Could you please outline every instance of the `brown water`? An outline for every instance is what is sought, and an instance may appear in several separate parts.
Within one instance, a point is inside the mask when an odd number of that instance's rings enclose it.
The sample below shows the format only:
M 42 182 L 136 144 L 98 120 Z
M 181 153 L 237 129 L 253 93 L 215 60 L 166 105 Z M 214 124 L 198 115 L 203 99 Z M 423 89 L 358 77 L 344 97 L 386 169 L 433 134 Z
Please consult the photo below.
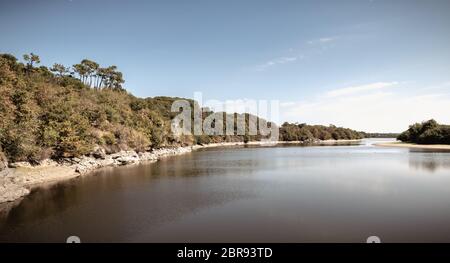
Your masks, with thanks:
M 180 156 L 168 158 L 153 164 L 103 169 L 91 176 L 87 176 L 34 191 L 21 201 L 4 210 L 0 218 L 0 241 L 13 241 L 64 242 L 69 235 L 79 236 L 83 242 L 362 242 L 369 236 L 376 235 L 384 242 L 443 241 L 450 242 L 450 152 L 411 151 L 407 149 L 374 147 L 367 141 L 361 145 L 300 147 L 296 146 L 277 147 L 223 148 L 206 149 Z

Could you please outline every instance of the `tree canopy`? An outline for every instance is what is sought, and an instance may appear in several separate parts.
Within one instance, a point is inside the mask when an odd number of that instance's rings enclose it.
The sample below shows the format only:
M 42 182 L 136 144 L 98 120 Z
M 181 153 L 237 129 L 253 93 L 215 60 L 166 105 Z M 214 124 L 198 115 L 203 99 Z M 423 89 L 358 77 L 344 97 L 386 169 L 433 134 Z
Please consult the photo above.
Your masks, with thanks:
M 420 144 L 450 144 L 450 125 L 445 125 L 437 123 L 434 119 L 429 120 L 421 123 L 416 123 L 409 126 L 408 130 L 405 131 L 398 136 L 397 139 L 404 142 L 408 142 Z
M 348 140 L 353 139 L 360 139 L 364 138 L 364 133 L 355 131 L 347 128 L 337 127 L 333 125 L 326 126 L 320 125 L 308 125 L 305 123 L 297 124 L 299 123 L 293 123 L 295 124 L 285 122 L 280 128 L 280 140 L 285 141 L 305 141 L 330 140 L 340 140 L 344 139 Z

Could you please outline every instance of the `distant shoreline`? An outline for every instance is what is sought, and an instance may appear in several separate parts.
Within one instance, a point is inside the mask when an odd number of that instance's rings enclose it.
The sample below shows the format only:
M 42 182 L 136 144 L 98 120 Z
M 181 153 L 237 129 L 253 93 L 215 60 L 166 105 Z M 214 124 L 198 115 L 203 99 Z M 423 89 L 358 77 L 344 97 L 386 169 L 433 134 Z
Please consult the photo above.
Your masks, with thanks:
M 425 145 L 411 143 L 407 143 L 395 141 L 395 142 L 378 143 L 374 144 L 375 146 L 384 147 L 393 147 L 406 148 L 423 149 L 442 150 L 450 150 L 450 145 L 438 144 L 423 144 Z

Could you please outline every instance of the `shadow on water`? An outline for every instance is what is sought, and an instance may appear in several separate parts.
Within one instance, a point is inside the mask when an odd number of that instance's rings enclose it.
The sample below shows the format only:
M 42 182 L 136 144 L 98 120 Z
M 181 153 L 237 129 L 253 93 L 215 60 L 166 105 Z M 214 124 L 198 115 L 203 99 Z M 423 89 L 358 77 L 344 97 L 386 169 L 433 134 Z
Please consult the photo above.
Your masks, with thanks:
M 41 219 L 53 214 L 61 212 L 69 208 L 71 203 L 72 204 L 76 203 L 79 199 L 83 192 L 80 187 L 77 187 L 77 182 L 67 182 L 63 183 L 54 184 L 33 189 L 26 199 L 31 201 L 23 201 L 24 198 L 8 203 L 0 205 L 0 227 L 5 224 L 8 225 L 18 225 L 29 220 Z
M 165 158 L 154 164 L 144 164 L 133 166 L 103 168 L 90 175 L 77 178 L 68 181 L 37 188 L 21 200 L 0 205 L 0 241 L 23 241 L 27 242 L 44 241 L 60 242 L 67 236 L 75 233 L 83 237 L 84 241 L 126 241 L 129 236 L 138 236 L 139 230 L 134 229 L 135 224 L 149 231 L 161 224 L 172 221 L 206 208 L 224 204 L 234 200 L 252 198 L 252 192 L 238 190 L 239 179 L 232 183 L 226 180 L 222 184 L 228 189 L 222 189 L 214 184 L 221 181 L 220 178 L 210 182 L 211 176 L 222 176 L 246 174 L 255 167 L 264 165 L 257 160 L 234 159 L 224 157 L 222 165 L 218 166 L 207 165 L 215 158 L 209 158 L 209 152 L 197 152 L 198 158 L 192 158 L 191 154 Z M 227 165 L 236 169 L 226 169 Z
M 409 167 L 418 170 L 422 169 L 427 171 L 434 172 L 440 170 L 450 170 L 450 151 L 418 151 L 414 151 L 410 150 L 409 159 Z M 442 158 L 442 154 L 449 154 L 448 158 Z

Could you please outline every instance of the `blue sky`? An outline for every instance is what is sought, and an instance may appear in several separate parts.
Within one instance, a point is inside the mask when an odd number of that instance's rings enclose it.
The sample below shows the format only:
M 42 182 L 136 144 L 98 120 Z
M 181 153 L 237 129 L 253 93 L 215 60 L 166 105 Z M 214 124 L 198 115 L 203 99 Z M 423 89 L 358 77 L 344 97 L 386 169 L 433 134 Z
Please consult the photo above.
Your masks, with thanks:
M 450 14 L 450 1 L 267 1 L 262 0 L 194 1 L 138 1 L 48 0 L 10 1 L 0 0 L 0 52 L 13 54 L 19 57 L 28 51 L 40 55 L 43 65 L 50 65 L 56 62 L 71 65 L 85 58 L 93 59 L 103 65 L 116 64 L 124 74 L 126 89 L 137 96 L 144 97 L 164 95 L 170 96 L 193 97 L 194 91 L 202 91 L 204 99 L 272 99 L 281 101 L 280 120 L 327 124 L 331 123 L 367 131 L 402 131 L 411 123 L 431 118 L 450 123 Z

